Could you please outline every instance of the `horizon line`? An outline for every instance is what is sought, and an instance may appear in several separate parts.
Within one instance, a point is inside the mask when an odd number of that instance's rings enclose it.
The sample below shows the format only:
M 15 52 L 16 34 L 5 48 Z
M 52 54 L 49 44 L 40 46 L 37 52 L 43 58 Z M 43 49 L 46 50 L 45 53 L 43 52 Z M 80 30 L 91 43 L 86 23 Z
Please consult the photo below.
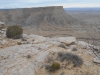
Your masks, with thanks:
M 26 8 L 41 8 L 39 7 L 13 7 L 9 8 L 3 7 L 5 8 L 0 8 L 1 9 L 13 9 Z M 100 8 L 100 7 L 65 7 L 61 6 L 65 9 L 66 8 Z M 60 7 L 58 6 L 40 6 L 43 7 Z

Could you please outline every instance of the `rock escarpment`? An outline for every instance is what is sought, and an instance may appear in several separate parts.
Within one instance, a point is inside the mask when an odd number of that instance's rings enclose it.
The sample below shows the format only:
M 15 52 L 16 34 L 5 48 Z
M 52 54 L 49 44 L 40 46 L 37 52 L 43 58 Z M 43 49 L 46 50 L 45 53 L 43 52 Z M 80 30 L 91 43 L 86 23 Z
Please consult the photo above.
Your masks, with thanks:
M 85 25 L 84 23 L 74 18 L 69 15 L 64 11 L 63 6 L 53 6 L 51 7 L 47 7 L 31 8 L 24 8 L 12 9 L 0 10 L 0 20 L 5 22 L 7 26 L 8 25 L 16 25 L 16 24 L 21 26 L 24 27 L 31 27 L 31 28 L 33 27 L 35 29 L 42 28 L 40 29 L 44 28 L 43 29 L 52 27 L 53 29 L 53 27 L 58 28 L 56 27 L 61 27 L 65 28 L 70 27 L 73 25 L 75 27 L 79 27 L 83 28 L 80 26 Z

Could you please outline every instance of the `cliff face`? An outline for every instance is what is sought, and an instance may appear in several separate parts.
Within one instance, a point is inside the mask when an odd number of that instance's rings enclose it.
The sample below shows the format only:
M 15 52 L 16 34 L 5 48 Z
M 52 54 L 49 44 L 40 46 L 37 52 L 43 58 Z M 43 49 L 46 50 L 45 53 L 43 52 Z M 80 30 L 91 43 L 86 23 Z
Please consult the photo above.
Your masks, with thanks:
M 72 18 L 70 15 L 66 14 L 62 6 L 53 6 L 51 7 L 47 7 L 31 8 L 24 8 L 14 9 L 0 10 L 0 21 L 4 21 L 6 25 L 19 25 L 23 27 L 28 27 L 26 26 L 30 27 L 28 26 L 35 28 L 39 28 L 44 27 L 42 28 L 49 27 L 53 27 L 51 26 L 55 27 L 59 26 L 61 27 L 65 26 L 78 25 L 80 26 L 81 24 L 81 22 L 76 19 Z

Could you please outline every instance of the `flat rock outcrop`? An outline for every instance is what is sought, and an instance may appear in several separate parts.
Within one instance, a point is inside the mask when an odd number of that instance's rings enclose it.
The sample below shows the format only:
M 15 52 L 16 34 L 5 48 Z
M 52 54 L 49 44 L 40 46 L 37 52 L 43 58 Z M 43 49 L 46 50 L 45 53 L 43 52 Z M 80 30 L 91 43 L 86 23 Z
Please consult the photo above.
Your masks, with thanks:
M 62 68 L 64 65 L 61 67 L 61 69 L 56 72 L 55 72 L 51 74 L 58 75 L 64 73 L 66 75 L 66 74 L 73 75 L 77 74 L 84 75 L 99 75 L 99 66 L 93 63 L 93 60 L 95 56 L 91 50 L 92 49 L 84 49 L 83 46 L 87 45 L 87 43 L 83 43 L 82 41 L 78 43 L 78 42 L 75 37 L 52 37 L 54 38 L 40 36 L 38 35 L 34 35 L 24 34 L 22 39 L 16 40 L 16 42 L 20 42 L 22 43 L 21 45 L 17 45 L 17 44 L 13 46 L 2 48 L 4 49 L 0 49 L 0 75 L 50 75 L 50 73 L 45 69 L 45 65 L 46 65 L 48 61 L 46 60 L 50 58 L 49 57 L 53 58 L 57 57 L 57 53 L 60 52 L 68 52 L 76 54 L 82 57 L 83 61 L 84 61 L 82 66 L 81 67 L 72 67 L 72 65 L 67 66 L 63 68 Z M 28 43 L 24 44 L 25 41 L 30 43 Z M 10 40 L 6 42 L 10 43 L 8 42 L 12 40 Z M 56 61 L 56 59 L 53 60 Z M 100 62 L 99 60 L 98 62 Z M 97 63 L 97 60 L 96 61 Z

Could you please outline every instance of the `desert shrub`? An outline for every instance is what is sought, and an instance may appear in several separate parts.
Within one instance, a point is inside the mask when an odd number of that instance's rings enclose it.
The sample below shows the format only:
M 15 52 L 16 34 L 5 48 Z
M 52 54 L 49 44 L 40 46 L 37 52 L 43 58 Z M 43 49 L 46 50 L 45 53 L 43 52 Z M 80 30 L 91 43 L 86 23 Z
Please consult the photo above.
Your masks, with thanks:
M 24 38 L 20 39 L 23 41 L 27 41 L 28 40 Z
M 77 55 L 70 53 L 65 53 L 59 52 L 58 55 L 58 57 L 62 63 L 64 60 L 65 60 L 69 62 L 71 62 L 75 65 L 73 65 L 74 67 L 79 66 L 80 66 L 84 63 L 83 62 L 82 58 Z
M 23 44 L 21 42 L 17 42 L 18 46 L 19 45 Z
M 30 57 L 32 56 L 28 54 L 26 57 L 28 59 L 32 58 Z
M 57 46 L 65 49 L 66 49 L 66 45 L 65 44 L 61 44 Z
M 62 57 L 64 53 L 62 52 L 58 52 L 58 57 Z
M 16 25 L 12 26 L 8 26 L 7 30 L 6 31 L 6 36 L 9 38 L 13 38 L 17 39 L 21 37 L 23 33 L 23 29 L 19 26 Z
M 54 72 L 60 68 L 60 64 L 57 62 L 53 62 L 50 68 L 50 71 L 53 72 Z
M 73 49 L 72 47 L 72 51 L 77 51 L 77 48 L 74 47 Z

